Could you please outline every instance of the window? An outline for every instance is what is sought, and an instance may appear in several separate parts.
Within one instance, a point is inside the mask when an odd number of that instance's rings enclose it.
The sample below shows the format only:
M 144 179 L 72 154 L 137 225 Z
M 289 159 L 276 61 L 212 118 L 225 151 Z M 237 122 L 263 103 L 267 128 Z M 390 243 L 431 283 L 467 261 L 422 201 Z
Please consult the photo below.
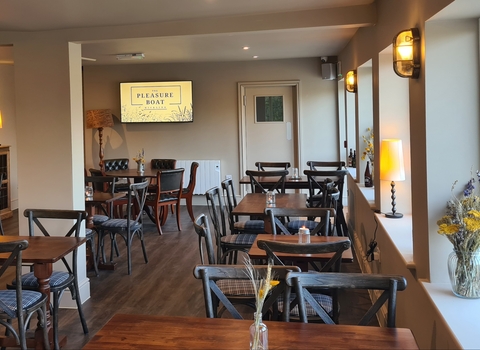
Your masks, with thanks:
M 284 115 L 283 96 L 256 96 L 255 99 L 256 122 L 284 122 Z

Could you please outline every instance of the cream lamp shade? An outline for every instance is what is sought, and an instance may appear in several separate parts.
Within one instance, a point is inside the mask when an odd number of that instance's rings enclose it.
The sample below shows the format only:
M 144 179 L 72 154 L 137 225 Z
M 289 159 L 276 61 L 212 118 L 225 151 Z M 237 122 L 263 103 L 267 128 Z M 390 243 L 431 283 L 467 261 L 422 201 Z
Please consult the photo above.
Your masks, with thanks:
M 2 113 L 0 110 L 0 128 L 3 128 L 3 120 Z
M 380 180 L 397 181 L 404 181 L 405 177 L 404 162 L 403 157 L 402 140 L 398 139 L 385 139 L 381 141 L 380 166 Z

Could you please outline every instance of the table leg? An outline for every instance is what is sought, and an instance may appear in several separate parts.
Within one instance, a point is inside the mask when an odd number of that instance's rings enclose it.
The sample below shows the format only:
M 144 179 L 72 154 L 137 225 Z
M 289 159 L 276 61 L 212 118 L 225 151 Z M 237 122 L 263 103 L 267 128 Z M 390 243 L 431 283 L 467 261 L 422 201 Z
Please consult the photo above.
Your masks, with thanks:
M 51 322 L 50 307 L 49 308 L 50 302 L 50 278 L 52 274 L 53 270 L 53 264 L 47 263 L 34 263 L 34 274 L 37 280 L 39 286 L 38 290 L 47 296 L 46 309 L 46 324 L 49 340 L 50 346 L 53 350 L 53 330 Z M 38 323 L 35 333 L 35 349 L 43 349 L 43 333 Z

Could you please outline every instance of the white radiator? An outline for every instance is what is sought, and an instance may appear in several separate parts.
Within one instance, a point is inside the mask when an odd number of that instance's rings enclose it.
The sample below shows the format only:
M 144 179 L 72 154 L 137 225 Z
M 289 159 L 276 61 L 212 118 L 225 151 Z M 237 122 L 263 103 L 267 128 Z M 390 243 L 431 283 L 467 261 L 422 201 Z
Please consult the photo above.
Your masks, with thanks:
M 177 160 L 176 167 L 185 169 L 184 176 L 184 188 L 188 185 L 190 177 L 190 170 L 192 162 L 198 162 L 199 166 L 197 170 L 196 179 L 196 185 L 194 191 L 194 195 L 203 195 L 208 190 L 213 187 L 217 186 L 221 186 L 221 177 L 220 160 Z

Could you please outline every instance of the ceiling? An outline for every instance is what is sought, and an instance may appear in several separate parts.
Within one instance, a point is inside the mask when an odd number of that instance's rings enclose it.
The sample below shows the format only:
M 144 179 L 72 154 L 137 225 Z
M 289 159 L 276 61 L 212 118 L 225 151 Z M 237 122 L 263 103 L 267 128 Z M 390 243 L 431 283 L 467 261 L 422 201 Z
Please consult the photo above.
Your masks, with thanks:
M 238 61 L 295 58 L 300 57 L 324 57 L 337 56 L 360 27 L 375 25 L 376 19 L 375 0 L 70 0 L 0 0 L 0 40 L 7 35 L 18 32 L 42 32 L 63 35 L 69 40 L 82 44 L 82 56 L 92 60 L 83 60 L 84 65 L 225 61 Z M 480 16 L 480 0 L 455 0 L 451 5 L 433 17 L 433 19 L 448 19 Z M 13 63 L 12 46 L 0 46 L 0 63 Z M 146 59 L 131 61 L 118 61 L 115 54 L 144 53 Z
M 134 0 L 80 0 L 18 0 L 14 1 L 0 0 L 0 31 L 20 31 L 24 32 L 47 31 L 72 33 L 82 45 L 82 56 L 96 61 L 84 60 L 83 65 L 176 62 L 234 61 L 307 57 L 336 56 L 348 43 L 359 27 L 375 24 L 375 13 L 374 0 Z M 144 53 L 146 59 L 133 61 L 118 61 L 115 54 Z M 0 62 L 6 63 L 12 60 L 12 48 L 4 47 L 0 49 Z M 85 32 L 85 39 L 76 33 Z

